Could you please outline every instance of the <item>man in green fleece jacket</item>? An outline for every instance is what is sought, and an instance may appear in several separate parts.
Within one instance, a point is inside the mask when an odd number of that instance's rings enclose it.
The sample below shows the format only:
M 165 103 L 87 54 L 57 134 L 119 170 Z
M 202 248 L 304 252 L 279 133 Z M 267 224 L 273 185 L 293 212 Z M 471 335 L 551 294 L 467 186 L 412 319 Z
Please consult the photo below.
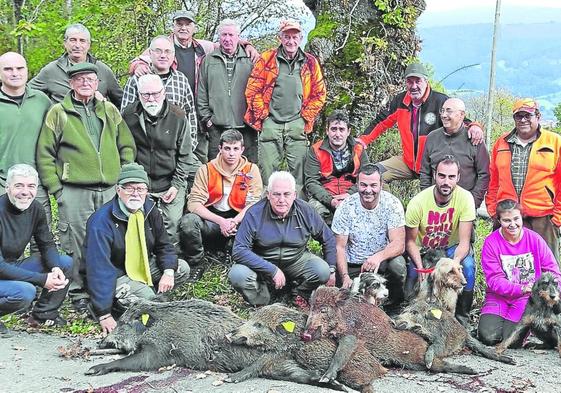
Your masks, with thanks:
M 36 159 L 35 155 L 37 142 L 45 116 L 51 105 L 49 98 L 44 93 L 27 87 L 28 70 L 25 58 L 16 52 L 7 52 L 0 56 L 0 116 L 0 166 L 0 195 L 4 194 L 8 169 L 15 164 L 27 164 L 36 169 Z M 50 205 L 46 190 L 38 184 L 36 198 L 43 206 L 47 215 L 47 219 L 50 224 Z
M 86 61 L 70 68 L 68 74 L 71 90 L 60 103 L 54 105 L 47 114 L 37 145 L 37 165 L 42 183 L 57 200 L 59 215 L 59 228 L 61 244 L 65 251 L 73 255 L 74 263 L 71 285 L 69 295 L 77 311 L 85 313 L 88 303 L 84 282 L 85 269 L 82 254 L 82 248 L 85 236 L 86 221 L 91 214 L 115 195 L 115 187 L 122 164 L 133 162 L 136 150 L 132 134 L 115 106 L 109 102 L 97 100 L 94 95 L 99 83 L 97 66 Z
M 40 71 L 30 82 L 30 87 L 37 90 L 43 91 L 51 99 L 54 104 L 62 101 L 71 88 L 68 82 L 67 72 L 72 65 L 79 64 L 84 62 L 94 64 L 98 67 L 99 82 L 97 91 L 102 95 L 112 102 L 115 106 L 120 107 L 123 92 L 112 70 L 104 63 L 97 59 L 89 53 L 91 42 L 91 36 L 89 30 L 83 25 L 79 23 L 70 25 L 66 30 L 64 37 L 64 46 L 66 53 L 43 67 Z

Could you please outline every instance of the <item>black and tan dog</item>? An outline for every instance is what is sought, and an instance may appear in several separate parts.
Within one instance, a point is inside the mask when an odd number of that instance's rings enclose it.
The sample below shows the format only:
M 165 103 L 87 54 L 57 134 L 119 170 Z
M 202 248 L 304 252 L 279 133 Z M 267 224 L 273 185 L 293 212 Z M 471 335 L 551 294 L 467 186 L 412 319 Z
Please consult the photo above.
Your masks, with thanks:
M 531 295 L 526 306 L 523 316 L 517 326 L 513 331 L 510 336 L 497 345 L 496 349 L 497 353 L 502 353 L 513 343 L 519 340 L 523 337 L 530 331 L 544 343 L 534 348 L 551 349 L 556 347 L 561 357 L 561 297 L 558 284 L 551 273 L 544 273 L 539 280 L 535 282 L 532 288 Z

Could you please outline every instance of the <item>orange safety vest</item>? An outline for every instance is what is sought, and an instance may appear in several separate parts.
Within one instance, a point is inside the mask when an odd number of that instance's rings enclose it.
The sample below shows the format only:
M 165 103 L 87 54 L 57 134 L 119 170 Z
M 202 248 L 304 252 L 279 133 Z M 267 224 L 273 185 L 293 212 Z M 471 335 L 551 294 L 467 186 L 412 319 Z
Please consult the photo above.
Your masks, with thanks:
M 246 198 L 249 188 L 249 182 L 252 176 L 248 174 L 251 170 L 253 164 L 249 162 L 235 175 L 235 179 L 230 193 L 228 197 L 228 203 L 230 207 L 239 212 L 246 206 Z M 223 186 L 224 180 L 222 175 L 211 162 L 207 163 L 209 197 L 205 205 L 207 207 L 212 205 L 222 199 L 224 193 Z
M 356 143 L 353 149 L 353 160 L 354 168 L 352 173 L 343 173 L 338 177 L 332 176 L 333 170 L 333 157 L 329 152 L 321 148 L 323 141 L 321 140 L 313 144 L 312 148 L 320 164 L 320 173 L 322 177 L 320 180 L 325 189 L 326 189 L 333 195 L 337 195 L 345 193 L 355 184 L 351 179 L 356 179 L 360 166 L 360 160 L 364 148 L 361 143 Z

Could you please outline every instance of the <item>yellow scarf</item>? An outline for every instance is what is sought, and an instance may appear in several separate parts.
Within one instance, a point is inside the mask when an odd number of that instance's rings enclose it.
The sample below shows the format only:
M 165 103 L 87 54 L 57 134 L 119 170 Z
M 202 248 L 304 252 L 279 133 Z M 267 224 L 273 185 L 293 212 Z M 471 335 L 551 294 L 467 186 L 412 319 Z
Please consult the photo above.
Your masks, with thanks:
M 127 274 L 130 279 L 144 283 L 150 286 L 153 286 L 151 275 L 147 250 L 144 226 L 144 216 L 142 211 L 138 210 L 137 212 L 131 213 L 128 219 L 128 225 L 125 237 L 125 269 Z

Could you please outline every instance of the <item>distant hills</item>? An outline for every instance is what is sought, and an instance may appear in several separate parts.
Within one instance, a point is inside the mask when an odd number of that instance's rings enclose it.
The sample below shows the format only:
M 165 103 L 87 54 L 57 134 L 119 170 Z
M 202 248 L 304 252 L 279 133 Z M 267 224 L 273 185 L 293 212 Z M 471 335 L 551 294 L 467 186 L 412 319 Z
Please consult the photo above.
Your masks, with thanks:
M 544 118 L 548 119 L 553 118 L 552 108 L 561 101 L 561 21 L 561 9 L 551 9 L 542 17 L 541 22 L 501 24 L 497 55 L 496 87 L 507 89 L 517 96 L 529 96 L 538 98 L 544 109 Z M 493 25 L 489 23 L 442 25 L 444 23 L 466 23 L 481 13 L 459 13 L 448 12 L 433 20 L 434 15 L 420 20 L 418 31 L 422 41 L 421 61 L 434 65 L 435 71 L 435 79 L 440 80 L 457 69 L 472 64 L 476 65 L 459 71 L 448 77 L 442 82 L 448 90 L 464 90 L 478 92 L 487 91 L 490 65 Z M 535 20 L 536 12 L 527 15 L 527 20 Z M 493 19 L 493 15 L 489 18 L 488 11 L 486 19 Z M 504 17 L 503 21 L 508 22 L 509 18 Z M 512 14 L 510 20 L 517 19 Z

